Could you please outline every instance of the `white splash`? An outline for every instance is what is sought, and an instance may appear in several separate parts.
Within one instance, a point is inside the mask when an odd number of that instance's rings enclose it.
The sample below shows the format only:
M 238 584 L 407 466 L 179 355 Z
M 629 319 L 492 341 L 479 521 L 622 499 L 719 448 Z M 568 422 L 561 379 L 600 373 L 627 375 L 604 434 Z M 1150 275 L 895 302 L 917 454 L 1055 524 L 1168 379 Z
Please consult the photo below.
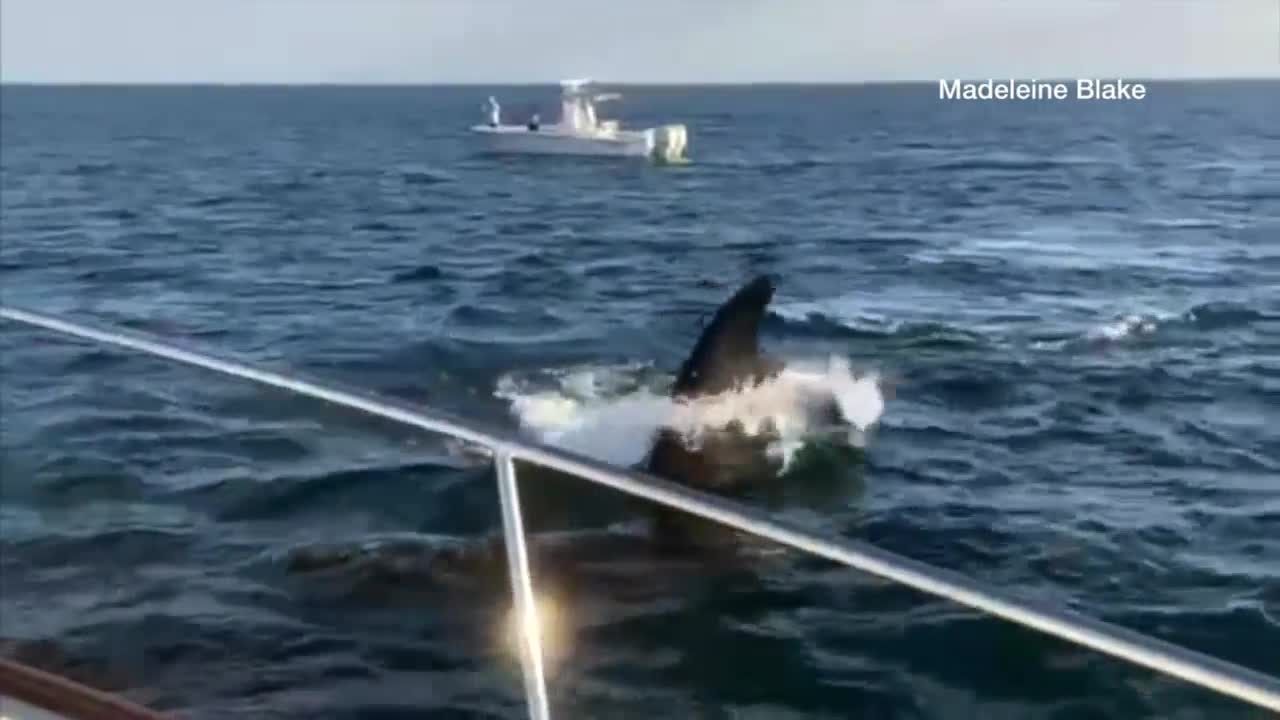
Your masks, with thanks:
M 1087 339 L 1097 341 L 1119 341 L 1128 338 L 1155 333 L 1162 322 L 1172 319 L 1174 314 L 1152 312 L 1139 314 L 1129 314 L 1110 322 L 1103 324 L 1092 329 L 1087 334 Z
M 739 423 L 743 432 L 753 435 L 771 434 L 770 451 L 787 462 L 815 431 L 831 432 L 831 407 L 838 408 L 851 444 L 862 445 L 866 433 L 877 423 L 885 407 L 877 375 L 855 373 L 845 358 L 833 357 L 826 361 L 791 360 L 777 377 L 755 387 L 687 401 L 674 401 L 665 394 L 671 378 L 656 378 L 647 383 L 637 381 L 635 367 L 591 367 L 551 372 L 540 381 L 508 375 L 501 378 L 494 395 L 508 401 L 523 430 L 534 434 L 539 440 L 616 464 L 631 465 L 642 462 L 659 428 L 678 430 L 688 443 L 696 444 L 703 433 Z

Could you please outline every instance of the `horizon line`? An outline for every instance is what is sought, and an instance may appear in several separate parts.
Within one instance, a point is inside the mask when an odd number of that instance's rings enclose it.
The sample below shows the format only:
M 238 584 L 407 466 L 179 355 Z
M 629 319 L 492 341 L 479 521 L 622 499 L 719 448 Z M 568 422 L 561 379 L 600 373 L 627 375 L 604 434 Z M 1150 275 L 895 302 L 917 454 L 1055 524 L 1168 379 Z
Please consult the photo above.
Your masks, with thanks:
M 1234 81 L 1278 81 L 1280 77 L 1279 73 L 1271 75 L 1224 75 L 1156 76 L 1081 75 L 1066 77 L 962 76 L 898 79 L 830 80 L 759 80 L 716 81 L 592 80 L 593 84 L 615 86 L 687 87 L 817 86 L 892 85 L 920 85 L 955 80 L 963 82 L 1005 81 L 1024 82 L 1066 82 L 1084 78 L 1138 82 L 1211 82 Z M 559 86 L 561 80 L 488 81 L 335 81 L 313 80 L 291 81 L 254 80 L 246 81 L 193 80 L 189 81 L 151 80 L 0 80 L 0 86 L 53 87 L 365 87 L 539 87 Z

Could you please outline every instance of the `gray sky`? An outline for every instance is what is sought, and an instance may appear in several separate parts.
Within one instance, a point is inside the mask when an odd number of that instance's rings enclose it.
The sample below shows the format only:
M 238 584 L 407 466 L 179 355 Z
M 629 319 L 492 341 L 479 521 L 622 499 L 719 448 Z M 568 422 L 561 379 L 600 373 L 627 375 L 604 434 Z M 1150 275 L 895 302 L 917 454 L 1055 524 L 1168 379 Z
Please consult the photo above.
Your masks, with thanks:
M 1280 76 L 1280 2 L 1276 0 L 737 0 L 253 0 L 0 0 L 0 80 L 13 82 L 327 82 L 350 83 L 543 82 L 582 75 L 613 82 L 692 82 L 930 80 L 941 78 L 1121 76 L 1167 77 Z

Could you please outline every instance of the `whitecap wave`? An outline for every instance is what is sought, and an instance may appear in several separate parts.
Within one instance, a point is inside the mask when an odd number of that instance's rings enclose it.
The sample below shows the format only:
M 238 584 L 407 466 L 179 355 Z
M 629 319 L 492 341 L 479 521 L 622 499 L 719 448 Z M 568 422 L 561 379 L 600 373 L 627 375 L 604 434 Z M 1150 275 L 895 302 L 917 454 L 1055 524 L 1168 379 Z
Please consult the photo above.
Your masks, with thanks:
M 797 300 L 786 302 L 777 302 L 770 308 L 770 312 L 778 317 L 788 321 L 802 323 L 818 318 L 824 318 L 834 323 L 853 329 L 858 329 L 868 326 L 878 328 L 884 328 L 892 325 L 888 314 L 875 312 L 869 309 L 865 301 L 860 302 L 851 296 L 840 296 L 810 301 Z
M 1071 348 L 1106 346 L 1125 343 L 1141 337 L 1153 335 L 1171 323 L 1188 320 L 1190 313 L 1179 314 L 1157 310 L 1148 310 L 1143 312 L 1133 312 L 1119 315 L 1090 327 L 1083 327 L 1058 338 L 1042 338 L 1031 342 L 1030 347 L 1036 350 L 1061 350 Z
M 1151 334 L 1156 331 L 1161 320 L 1168 319 L 1146 314 L 1130 314 L 1088 330 L 1087 339 L 1098 341 L 1119 341 L 1129 337 Z
M 511 374 L 501 377 L 494 395 L 507 401 L 522 430 L 547 443 L 626 467 L 642 462 L 659 428 L 670 428 L 680 433 L 688 444 L 696 445 L 705 432 L 736 424 L 748 435 L 769 437 L 769 451 L 786 464 L 815 432 L 830 437 L 834 407 L 843 421 L 838 427 L 852 445 L 865 445 L 866 433 L 877 425 L 886 405 L 878 374 L 855 372 L 846 359 L 834 356 L 826 360 L 792 359 L 776 377 L 757 386 L 693 400 L 675 401 L 666 394 L 672 378 L 646 374 L 636 366 L 595 366 L 547 371 L 523 375 Z

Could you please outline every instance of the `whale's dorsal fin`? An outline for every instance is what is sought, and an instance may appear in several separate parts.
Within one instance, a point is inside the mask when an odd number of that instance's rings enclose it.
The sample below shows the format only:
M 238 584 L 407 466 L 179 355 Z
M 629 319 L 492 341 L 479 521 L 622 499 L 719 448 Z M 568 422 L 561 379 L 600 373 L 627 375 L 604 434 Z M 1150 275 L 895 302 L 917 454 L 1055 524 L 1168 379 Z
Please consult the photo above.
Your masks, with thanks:
M 775 291 L 774 280 L 763 274 L 742 287 L 720 307 L 707 325 L 680 369 L 672 389 L 673 397 L 687 397 L 715 394 L 741 386 L 758 383 L 776 369 L 775 364 L 761 354 L 759 346 L 759 326 Z

